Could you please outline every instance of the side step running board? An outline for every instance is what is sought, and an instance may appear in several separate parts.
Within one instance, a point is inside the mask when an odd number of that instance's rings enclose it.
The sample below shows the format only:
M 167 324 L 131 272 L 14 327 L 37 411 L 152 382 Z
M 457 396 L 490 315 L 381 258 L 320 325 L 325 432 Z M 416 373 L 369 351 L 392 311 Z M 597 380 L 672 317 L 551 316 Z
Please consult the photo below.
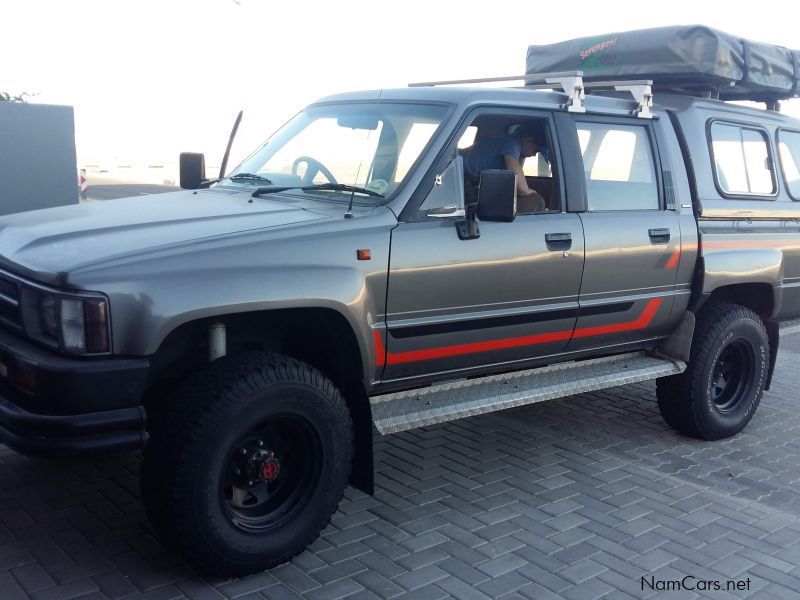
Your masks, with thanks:
M 784 321 L 779 323 L 779 333 L 780 337 L 783 337 L 800 333 L 800 319 L 793 319 L 795 320 Z
M 389 434 L 461 418 L 607 388 L 678 374 L 686 369 L 685 363 L 638 352 L 596 359 L 563 363 L 522 371 L 450 382 L 419 389 L 370 397 L 373 420 L 380 434 Z

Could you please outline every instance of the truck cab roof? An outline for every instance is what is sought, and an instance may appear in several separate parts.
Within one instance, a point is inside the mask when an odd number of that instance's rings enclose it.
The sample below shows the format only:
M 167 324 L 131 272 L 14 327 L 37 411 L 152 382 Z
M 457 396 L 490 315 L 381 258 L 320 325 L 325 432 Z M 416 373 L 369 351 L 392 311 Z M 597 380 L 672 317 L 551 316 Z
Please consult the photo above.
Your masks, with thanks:
M 422 102 L 446 103 L 457 106 L 460 112 L 472 106 L 481 105 L 494 105 L 514 107 L 556 109 L 561 108 L 569 97 L 562 92 L 508 87 L 430 86 L 366 90 L 340 93 L 321 98 L 315 104 L 342 102 L 377 101 Z M 781 113 L 745 104 L 681 94 L 655 92 L 653 112 L 657 114 L 664 109 L 674 111 L 678 113 L 695 109 L 728 114 L 754 119 L 762 123 L 771 123 L 800 129 L 800 120 Z M 629 116 L 636 104 L 629 95 L 617 92 L 599 91 L 586 95 L 586 112 Z

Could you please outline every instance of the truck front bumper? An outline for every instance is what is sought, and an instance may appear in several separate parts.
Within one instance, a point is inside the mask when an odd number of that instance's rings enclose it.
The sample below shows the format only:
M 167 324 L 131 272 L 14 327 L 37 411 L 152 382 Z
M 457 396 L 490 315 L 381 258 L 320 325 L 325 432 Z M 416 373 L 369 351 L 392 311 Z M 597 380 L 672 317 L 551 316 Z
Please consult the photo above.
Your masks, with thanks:
M 43 349 L 7 331 L 0 330 L 0 442 L 23 454 L 63 456 L 103 451 L 114 451 L 142 448 L 146 441 L 146 415 L 140 400 L 145 388 L 149 366 L 147 359 L 82 359 L 65 357 Z

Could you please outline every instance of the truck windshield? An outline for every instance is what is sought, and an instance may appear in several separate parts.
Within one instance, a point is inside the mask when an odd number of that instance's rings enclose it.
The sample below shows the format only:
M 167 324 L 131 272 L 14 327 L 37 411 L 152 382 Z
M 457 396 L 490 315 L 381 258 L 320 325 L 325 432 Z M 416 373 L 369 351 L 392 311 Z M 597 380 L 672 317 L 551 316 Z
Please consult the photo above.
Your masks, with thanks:
M 397 103 L 356 103 L 312 106 L 304 110 L 273 135 L 265 144 L 239 165 L 229 178 L 236 185 L 257 186 L 267 191 L 271 185 L 277 188 L 293 188 L 292 193 L 347 200 L 355 193 L 358 202 L 378 203 L 391 196 L 401 185 L 435 134 L 448 109 L 444 106 Z M 362 188 L 373 193 L 353 192 L 352 187 Z M 268 179 L 270 183 L 266 185 L 259 177 Z M 237 173 L 249 175 L 236 178 Z

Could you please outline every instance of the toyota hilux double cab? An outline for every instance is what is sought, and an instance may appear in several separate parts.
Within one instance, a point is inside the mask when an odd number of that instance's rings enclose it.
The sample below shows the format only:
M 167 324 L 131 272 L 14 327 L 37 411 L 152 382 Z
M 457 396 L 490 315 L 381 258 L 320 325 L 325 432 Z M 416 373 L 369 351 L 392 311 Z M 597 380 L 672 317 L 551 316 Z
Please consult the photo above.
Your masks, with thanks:
M 634 80 L 624 75 L 640 41 L 655 44 L 658 36 L 638 32 L 570 42 L 580 50 L 542 68 L 530 60 L 565 55 L 533 47 L 521 88 L 430 85 L 328 96 L 300 112 L 227 176 L 206 180 L 198 154 L 182 158 L 183 191 L 18 214 L 0 219 L 0 441 L 31 456 L 144 449 L 140 484 L 147 515 L 160 538 L 205 572 L 241 575 L 277 565 L 302 551 L 329 522 L 348 483 L 371 493 L 373 430 L 386 434 L 588 391 L 655 379 L 658 404 L 666 423 L 689 436 L 710 441 L 735 435 L 751 420 L 772 377 L 781 336 L 800 328 L 800 121 L 780 113 L 778 102 L 798 94 L 797 74 L 784 89 L 753 76 L 708 75 L 707 70 L 672 73 Z M 522 165 L 526 182 L 542 202 L 518 197 L 518 174 L 501 168 L 483 171 L 474 195 L 466 193 L 464 159 L 481 140 L 514 135 L 522 127 L 539 132 L 540 151 Z M 658 34 L 685 42 L 689 53 L 715 43 L 735 58 L 747 53 L 754 65 L 779 60 L 757 45 L 704 28 L 680 28 Z M 730 103 L 739 99 L 763 102 L 767 109 Z

